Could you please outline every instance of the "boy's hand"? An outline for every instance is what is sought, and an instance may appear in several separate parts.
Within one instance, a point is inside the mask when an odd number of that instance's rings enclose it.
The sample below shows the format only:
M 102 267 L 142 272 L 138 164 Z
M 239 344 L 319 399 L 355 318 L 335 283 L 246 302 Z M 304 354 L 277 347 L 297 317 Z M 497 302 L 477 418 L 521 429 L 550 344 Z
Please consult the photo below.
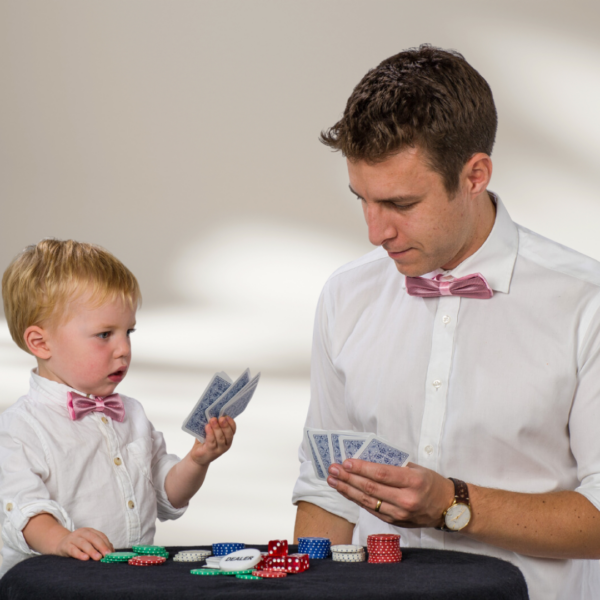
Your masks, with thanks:
M 205 427 L 206 438 L 204 444 L 196 440 L 190 454 L 192 459 L 200 466 L 206 466 L 227 451 L 231 446 L 236 429 L 235 421 L 230 416 L 225 416 L 218 419 L 213 417 Z
M 80 528 L 70 532 L 59 540 L 57 544 L 55 554 L 62 556 L 72 557 L 81 560 L 87 560 L 91 558 L 97 561 L 104 557 L 107 553 L 114 552 L 114 548 L 104 533 L 91 528 Z

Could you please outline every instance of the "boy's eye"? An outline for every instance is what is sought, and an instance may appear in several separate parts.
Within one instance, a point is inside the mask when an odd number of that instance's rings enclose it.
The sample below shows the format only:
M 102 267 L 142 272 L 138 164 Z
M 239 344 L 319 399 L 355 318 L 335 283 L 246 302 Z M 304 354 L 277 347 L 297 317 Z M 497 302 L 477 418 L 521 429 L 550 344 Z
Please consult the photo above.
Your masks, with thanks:
M 108 339 L 110 335 L 110 332 L 104 332 L 97 334 L 97 336 L 102 339 Z
M 133 329 L 129 329 L 127 332 L 128 337 L 131 333 L 132 333 L 136 331 L 136 329 L 135 328 L 131 328 Z

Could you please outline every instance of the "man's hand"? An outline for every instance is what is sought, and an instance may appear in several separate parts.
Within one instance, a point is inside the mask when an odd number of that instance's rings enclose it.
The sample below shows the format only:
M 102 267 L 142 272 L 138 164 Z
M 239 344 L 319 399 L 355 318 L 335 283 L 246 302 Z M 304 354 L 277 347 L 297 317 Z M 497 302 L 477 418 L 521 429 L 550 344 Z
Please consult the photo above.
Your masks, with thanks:
M 205 443 L 195 440 L 190 456 L 194 462 L 200 466 L 206 466 L 226 452 L 231 446 L 236 430 L 236 425 L 234 420 L 228 416 L 223 416 L 218 419 L 213 417 L 205 427 Z
M 454 486 L 452 482 L 433 471 L 411 463 L 404 467 L 388 466 L 355 459 L 348 459 L 341 465 L 333 464 L 329 469 L 328 484 L 345 497 L 384 521 L 393 525 L 407 528 L 440 526 L 442 522 L 442 514 L 451 505 L 454 494 Z M 375 511 L 379 499 L 381 503 L 379 511 Z
M 113 545 L 111 544 L 106 535 L 101 532 L 91 528 L 81 528 L 68 533 L 58 541 L 54 554 L 61 556 L 70 557 L 85 561 L 91 558 L 96 561 L 102 559 L 105 555 L 114 551 Z

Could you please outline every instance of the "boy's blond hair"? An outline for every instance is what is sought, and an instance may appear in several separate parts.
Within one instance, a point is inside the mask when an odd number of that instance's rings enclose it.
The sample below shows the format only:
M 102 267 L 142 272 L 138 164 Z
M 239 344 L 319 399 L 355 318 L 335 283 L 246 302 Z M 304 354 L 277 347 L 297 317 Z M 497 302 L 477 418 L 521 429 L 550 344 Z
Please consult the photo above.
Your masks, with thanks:
M 137 279 L 120 261 L 107 251 L 96 245 L 69 240 L 45 239 L 35 245 L 28 246 L 14 259 L 4 273 L 2 280 L 2 292 L 5 315 L 12 338 L 19 347 L 29 353 L 23 337 L 26 329 L 33 325 L 40 325 L 51 320 L 55 322 L 61 320 L 69 303 L 87 292 L 94 305 L 99 306 L 107 300 L 119 297 L 131 306 L 137 307 L 141 301 L 141 295 Z

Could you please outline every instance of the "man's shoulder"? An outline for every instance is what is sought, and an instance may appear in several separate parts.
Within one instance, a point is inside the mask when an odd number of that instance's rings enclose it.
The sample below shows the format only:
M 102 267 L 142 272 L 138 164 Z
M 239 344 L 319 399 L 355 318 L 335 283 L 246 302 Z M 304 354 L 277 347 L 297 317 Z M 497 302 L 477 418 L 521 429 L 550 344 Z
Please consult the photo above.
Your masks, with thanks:
M 600 287 L 600 262 L 590 257 L 534 232 L 520 225 L 517 225 L 519 236 L 519 255 L 535 264 L 539 267 L 555 273 L 584 282 L 596 287 Z
M 355 277 L 363 277 L 365 273 L 369 271 L 375 273 L 386 270 L 392 262 L 388 255 L 382 247 L 377 247 L 376 249 L 342 266 L 332 273 L 328 279 L 328 283 L 336 281 L 341 281 Z

